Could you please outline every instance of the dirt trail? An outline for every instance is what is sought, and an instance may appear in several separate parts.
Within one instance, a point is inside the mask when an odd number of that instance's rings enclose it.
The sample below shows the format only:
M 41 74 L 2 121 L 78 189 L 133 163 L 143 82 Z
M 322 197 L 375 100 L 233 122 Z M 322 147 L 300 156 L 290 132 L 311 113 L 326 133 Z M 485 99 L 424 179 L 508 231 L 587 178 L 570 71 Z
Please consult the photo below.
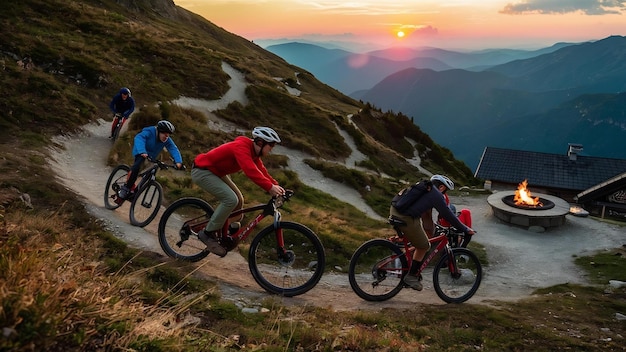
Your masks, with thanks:
M 581 273 L 573 263 L 574 256 L 584 255 L 596 250 L 616 248 L 626 244 L 626 231 L 618 226 L 606 224 L 589 218 L 581 218 L 568 215 L 565 225 L 545 233 L 535 233 L 503 223 L 493 216 L 484 196 L 452 197 L 452 202 L 460 209 L 464 207 L 471 209 L 474 221 L 473 226 L 478 232 L 474 239 L 486 247 L 489 259 L 480 289 L 469 303 L 488 303 L 492 301 L 513 301 L 530 295 L 534 289 L 562 283 L 585 283 Z M 155 234 L 159 217 L 144 229 L 129 225 L 127 204 L 114 212 L 103 207 L 104 186 L 111 170 L 105 163 L 112 142 L 107 138 L 111 122 L 100 120 L 84 127 L 84 132 L 78 135 L 56 137 L 55 141 L 61 148 L 54 149 L 52 165 L 60 181 L 70 189 L 80 192 L 90 213 L 106 222 L 113 233 L 134 247 L 163 254 Z M 388 307 L 410 307 L 418 303 L 444 304 L 434 293 L 430 278 L 425 278 L 425 289 L 421 292 L 406 290 L 387 302 L 372 303 L 361 300 L 350 289 L 345 268 L 327 268 L 321 282 L 307 294 L 281 300 L 286 305 L 311 305 L 331 308 L 338 311 L 359 309 L 376 310 Z M 246 260 L 235 252 L 230 252 L 225 258 L 210 256 L 196 265 L 202 266 L 199 272 L 219 282 L 224 298 L 240 301 L 254 301 L 268 296 L 256 283 L 249 272 Z M 381 218 L 368 208 L 355 190 L 321 176 L 301 161 L 306 155 L 280 147 L 274 153 L 289 155 L 289 165 L 305 183 L 322 190 L 356 207 L 372 218 Z M 211 108 L 222 106 L 223 102 L 204 102 L 194 100 L 194 106 L 208 114 L 213 127 L 227 129 L 235 127 L 217 119 L 211 112 Z M 223 99 L 239 99 L 246 85 L 226 64 L 225 71 L 231 75 L 231 90 Z M 347 167 L 352 167 L 357 154 L 353 154 Z

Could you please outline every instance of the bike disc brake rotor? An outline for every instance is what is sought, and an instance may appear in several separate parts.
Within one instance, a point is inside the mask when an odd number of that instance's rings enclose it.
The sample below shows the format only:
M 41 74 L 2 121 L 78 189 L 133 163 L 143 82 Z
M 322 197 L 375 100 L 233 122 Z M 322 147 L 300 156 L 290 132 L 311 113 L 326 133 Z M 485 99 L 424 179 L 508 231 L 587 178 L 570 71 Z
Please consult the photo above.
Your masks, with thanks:
M 296 259 L 295 253 L 291 250 L 286 250 L 283 255 L 279 256 L 278 260 L 281 265 L 286 266 L 291 266 L 295 261 L 295 257 Z
M 179 232 L 180 238 L 181 238 L 181 242 L 183 242 L 189 239 L 190 233 L 191 232 L 189 227 L 188 225 L 184 225 Z
M 387 273 L 389 271 L 384 268 L 383 263 L 389 259 L 388 257 L 381 260 L 374 264 L 372 268 L 372 277 L 378 281 L 376 282 L 380 282 L 386 279 Z

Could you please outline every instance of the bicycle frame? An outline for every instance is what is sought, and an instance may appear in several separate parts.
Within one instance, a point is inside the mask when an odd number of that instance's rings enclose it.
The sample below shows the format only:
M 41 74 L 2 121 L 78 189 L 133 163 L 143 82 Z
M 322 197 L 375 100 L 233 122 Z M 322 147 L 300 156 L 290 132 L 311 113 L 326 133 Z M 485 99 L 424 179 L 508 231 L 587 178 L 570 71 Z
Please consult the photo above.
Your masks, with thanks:
M 449 230 L 440 225 L 436 225 L 435 230 L 438 235 L 432 237 L 427 240 L 431 243 L 431 248 L 427 253 L 423 260 L 418 272 L 421 273 L 429 265 L 432 260 L 438 253 L 443 252 L 448 256 L 452 256 L 452 249 L 448 241 Z M 392 224 L 397 235 L 388 239 L 397 245 L 400 244 L 406 249 L 403 254 L 406 258 L 408 265 L 407 271 L 411 266 L 413 261 L 413 254 L 415 251 L 415 247 L 410 244 L 408 238 L 404 234 L 397 224 Z M 458 269 L 454 261 L 448 261 L 449 270 L 454 273 L 458 273 Z M 396 256 L 391 256 L 387 261 L 383 261 L 380 263 L 380 267 L 384 267 L 388 264 L 396 259 Z M 436 246 L 433 250 L 432 246 L 436 242 Z M 401 241 L 397 241 L 398 237 Z
M 253 219 L 244 227 L 240 228 L 235 234 L 229 235 L 228 233 L 229 223 L 227 220 L 222 229 L 222 236 L 229 236 L 238 242 L 246 239 L 257 225 L 267 216 L 274 215 L 274 227 L 277 228 L 276 224 L 280 218 L 280 213 L 276 207 L 273 200 L 268 203 L 245 208 L 232 212 L 229 218 L 256 211 L 264 210 Z
M 170 165 L 160 161 L 161 160 L 148 158 L 146 160 L 153 163 L 153 165 L 144 170 L 138 174 L 139 181 L 137 184 L 136 190 L 138 191 L 147 183 L 152 180 L 156 180 L 156 174 L 159 169 L 166 169 L 170 167 L 174 168 L 177 166 L 173 164 Z
M 284 240 L 282 230 L 278 225 L 280 221 L 281 215 L 277 205 L 278 201 L 281 204 L 292 196 L 294 192 L 288 191 L 285 195 L 279 198 L 272 198 L 267 204 L 261 204 L 233 211 L 229 216 L 229 218 L 235 217 L 240 215 L 257 211 L 262 211 L 251 220 L 245 227 L 241 227 L 235 234 L 229 235 L 228 230 L 230 224 L 227 220 L 222 229 L 221 237 L 224 239 L 228 238 L 236 244 L 246 239 L 265 217 L 270 216 L 274 216 L 274 227 L 276 235 L 278 249 L 281 256 L 285 253 Z M 209 221 L 203 217 L 199 217 L 186 221 L 183 227 L 188 226 L 196 232 L 204 228 Z M 201 218 L 203 219 L 199 222 L 196 221 Z
M 155 163 L 155 164 L 151 166 L 147 169 L 143 171 L 138 174 L 139 182 L 137 185 L 136 189 L 138 190 L 146 184 L 151 180 L 155 180 L 156 178 L 156 174 L 159 168 L 159 164 Z

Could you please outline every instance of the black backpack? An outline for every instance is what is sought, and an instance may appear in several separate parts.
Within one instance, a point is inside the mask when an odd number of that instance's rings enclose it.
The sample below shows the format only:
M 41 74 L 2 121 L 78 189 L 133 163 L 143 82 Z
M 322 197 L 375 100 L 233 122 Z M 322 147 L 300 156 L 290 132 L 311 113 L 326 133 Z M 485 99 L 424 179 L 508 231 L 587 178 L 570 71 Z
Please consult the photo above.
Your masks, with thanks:
M 432 186 L 432 182 L 429 180 L 423 180 L 403 189 L 396 194 L 392 199 L 391 204 L 398 212 L 402 214 L 406 214 L 407 210 L 419 199 L 425 194 L 429 191 Z

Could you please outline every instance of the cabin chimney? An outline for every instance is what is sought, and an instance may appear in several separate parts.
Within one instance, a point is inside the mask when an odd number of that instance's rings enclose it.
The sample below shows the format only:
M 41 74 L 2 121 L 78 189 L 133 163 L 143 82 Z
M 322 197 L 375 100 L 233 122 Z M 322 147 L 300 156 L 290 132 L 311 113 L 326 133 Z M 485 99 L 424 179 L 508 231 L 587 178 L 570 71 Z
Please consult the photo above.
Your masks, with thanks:
M 577 160 L 577 156 L 583 149 L 583 148 L 582 144 L 570 143 L 568 145 L 568 150 L 567 154 L 569 158 L 570 161 L 575 161 Z

